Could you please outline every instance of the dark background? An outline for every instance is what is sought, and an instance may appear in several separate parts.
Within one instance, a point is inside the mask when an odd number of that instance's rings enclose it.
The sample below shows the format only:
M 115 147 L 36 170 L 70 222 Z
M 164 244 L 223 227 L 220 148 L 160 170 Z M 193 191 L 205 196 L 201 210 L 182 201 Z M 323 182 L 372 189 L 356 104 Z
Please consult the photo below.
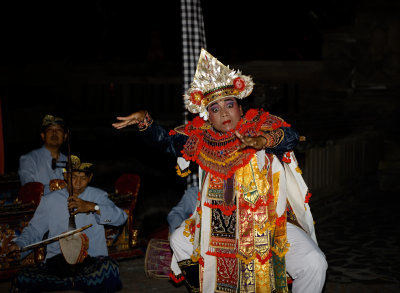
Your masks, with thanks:
M 137 1 L 128 3 L 124 1 L 99 0 L 95 1 L 39 1 L 34 3 L 30 1 L 15 2 L 9 1 L 1 3 L 2 63 L 12 65 L 53 60 L 62 60 L 77 63 L 118 61 L 125 62 L 139 62 L 151 58 L 149 50 L 158 50 L 163 52 L 162 56 L 158 56 L 159 61 L 181 62 L 180 24 L 180 1 Z M 260 8 L 257 1 L 216 1 L 204 0 L 202 4 L 207 38 L 209 49 L 225 61 L 262 59 L 269 60 L 321 60 L 322 29 L 331 28 L 351 24 L 354 19 L 354 1 L 287 1 L 265 3 L 266 7 Z
M 179 1 L 100 1 L 42 1 L 2 2 L 0 6 L 0 33 L 1 37 L 0 56 L 0 93 L 3 108 L 6 157 L 6 171 L 11 172 L 17 169 L 18 156 L 41 144 L 38 134 L 41 118 L 47 113 L 52 113 L 65 117 L 71 126 L 73 150 L 79 150 L 92 161 L 107 155 L 100 150 L 94 154 L 93 149 L 115 140 L 115 132 L 109 127 L 116 115 L 124 115 L 141 108 L 149 109 L 155 118 L 168 127 L 181 122 L 182 65 L 180 5 Z M 267 3 L 262 9 L 256 1 L 202 1 L 208 50 L 226 64 L 237 65 L 239 69 L 246 70 L 246 63 L 257 61 L 302 62 L 309 68 L 322 65 L 323 60 L 324 32 L 355 25 L 355 1 L 297 1 L 283 1 Z M 288 114 L 287 95 L 285 91 L 297 91 L 300 72 L 282 79 L 279 73 L 275 74 L 272 70 L 282 71 L 284 64 L 276 66 L 260 63 L 261 72 L 265 72 L 262 67 L 270 68 L 266 78 L 251 70 L 247 73 L 260 80 L 259 92 L 265 93 L 264 83 L 272 86 L 273 93 L 264 99 L 270 111 L 280 115 Z M 298 112 L 299 101 L 295 100 L 292 104 Z M 96 131 L 108 133 L 99 137 Z M 123 148 L 123 142 L 114 148 Z M 90 132 L 82 135 L 81 130 Z M 89 147 L 90 151 L 82 150 Z
M 110 127 L 116 115 L 124 115 L 141 108 L 147 108 L 166 127 L 181 123 L 181 77 L 182 65 L 180 5 L 179 1 L 29 1 L 16 2 L 8 1 L 0 5 L 0 32 L 1 36 L 0 63 L 1 84 L 0 93 L 2 100 L 6 156 L 5 161 L 7 172 L 15 172 L 18 167 L 18 157 L 41 144 L 38 132 L 43 115 L 51 113 L 64 117 L 70 125 L 72 150 L 92 161 L 107 159 L 113 160 L 115 165 L 130 158 L 136 160 L 147 158 L 143 165 L 159 165 L 157 155 L 147 156 L 148 148 L 141 148 L 135 134 L 118 133 Z M 321 60 L 322 44 L 321 28 L 335 25 L 330 17 L 332 7 L 336 7 L 338 2 L 327 3 L 327 7 L 319 7 L 318 1 L 299 3 L 292 1 L 268 4 L 266 8 L 259 9 L 256 1 L 202 1 L 208 50 L 226 64 L 244 63 L 253 60 Z M 346 4 L 336 16 L 342 25 L 347 23 L 353 10 L 352 5 Z M 98 183 L 109 190 L 111 186 L 102 179 Z M 321 10 L 320 20 L 316 18 Z M 161 168 L 160 174 L 167 172 Z M 134 166 L 132 171 L 139 172 Z
M 175 158 L 162 153 L 153 145 L 144 142 L 135 126 L 119 131 L 110 127 L 117 115 L 125 115 L 140 109 L 147 109 L 161 125 L 170 128 L 182 123 L 182 65 L 180 1 L 83 1 L 2 1 L 0 5 L 0 87 L 4 132 L 6 180 L 18 180 L 17 173 L 19 156 L 41 146 L 39 131 L 43 116 L 49 113 L 66 118 L 71 130 L 71 150 L 84 160 L 96 163 L 94 185 L 113 193 L 115 180 L 123 173 L 138 173 L 142 180 L 137 210 L 138 225 L 144 225 L 142 231 L 151 231 L 156 224 L 165 223 L 166 213 L 179 201 L 187 182 L 175 175 Z M 306 181 L 316 197 L 371 183 L 372 189 L 399 194 L 398 180 L 400 163 L 398 119 L 400 80 L 400 43 L 399 0 L 263 1 L 263 7 L 260 1 L 221 1 L 203 0 L 202 4 L 208 51 L 222 62 L 253 76 L 256 86 L 250 102 L 286 119 L 308 139 L 296 148 L 300 165 L 305 168 Z M 323 162 L 324 152 L 343 145 L 345 141 L 351 141 L 345 152 L 333 155 L 330 177 L 315 179 L 327 169 Z M 352 166 L 340 165 L 341 159 Z

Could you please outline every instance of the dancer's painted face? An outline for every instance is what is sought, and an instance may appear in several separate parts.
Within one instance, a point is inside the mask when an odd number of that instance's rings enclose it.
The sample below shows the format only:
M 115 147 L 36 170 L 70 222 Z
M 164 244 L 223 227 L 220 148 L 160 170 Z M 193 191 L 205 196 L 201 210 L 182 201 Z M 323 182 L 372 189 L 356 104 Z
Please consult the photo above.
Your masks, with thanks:
M 209 120 L 215 129 L 222 132 L 227 132 L 234 129 L 237 125 L 240 120 L 243 113 L 241 106 L 238 105 L 236 98 L 232 97 L 228 97 L 221 99 L 212 103 L 208 106 Z

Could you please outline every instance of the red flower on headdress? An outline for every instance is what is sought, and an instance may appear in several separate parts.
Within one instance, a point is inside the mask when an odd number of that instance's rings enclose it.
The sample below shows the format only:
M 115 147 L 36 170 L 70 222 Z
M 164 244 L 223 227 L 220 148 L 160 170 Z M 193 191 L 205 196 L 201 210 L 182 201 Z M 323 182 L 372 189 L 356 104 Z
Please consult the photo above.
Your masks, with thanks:
M 206 122 L 200 117 L 198 116 L 194 118 L 192 124 L 193 122 L 193 126 L 197 128 L 199 128 Z
M 251 121 L 258 113 L 259 112 L 255 109 L 250 109 L 250 111 L 249 109 L 245 115 L 246 120 Z
M 240 91 L 243 91 L 245 88 L 245 81 L 240 77 L 238 77 L 233 80 L 233 82 L 234 88 Z
M 198 90 L 194 91 L 190 94 L 190 99 L 193 104 L 197 105 L 201 105 L 201 102 L 203 98 L 204 97 L 202 92 Z
M 176 134 L 176 131 L 174 130 L 170 130 L 169 132 L 169 136 L 172 136 Z

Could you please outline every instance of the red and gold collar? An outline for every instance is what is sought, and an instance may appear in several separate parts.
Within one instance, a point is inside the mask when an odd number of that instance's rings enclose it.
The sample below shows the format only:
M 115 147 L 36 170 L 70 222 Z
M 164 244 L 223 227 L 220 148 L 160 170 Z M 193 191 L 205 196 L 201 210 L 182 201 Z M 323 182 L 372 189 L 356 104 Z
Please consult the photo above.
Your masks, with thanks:
M 269 113 L 261 109 L 250 109 L 239 122 L 235 129 L 226 133 L 222 133 L 215 130 L 210 124 L 199 117 L 197 117 L 182 127 L 176 129 L 177 132 L 187 135 L 189 137 L 182 151 L 183 156 L 186 160 L 194 161 L 198 163 L 202 169 L 211 173 L 216 176 L 226 179 L 232 176 L 236 170 L 245 165 L 249 162 L 257 150 L 250 148 L 239 150 L 241 142 L 234 133 L 237 131 L 244 136 L 257 136 L 261 127 L 269 118 Z

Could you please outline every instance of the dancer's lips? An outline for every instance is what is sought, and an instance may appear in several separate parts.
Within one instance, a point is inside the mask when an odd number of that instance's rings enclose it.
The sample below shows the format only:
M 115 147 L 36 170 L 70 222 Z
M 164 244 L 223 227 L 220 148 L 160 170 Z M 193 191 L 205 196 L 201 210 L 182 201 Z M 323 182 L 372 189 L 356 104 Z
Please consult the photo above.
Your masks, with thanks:
M 228 121 L 224 121 L 223 124 L 223 125 L 231 123 L 231 120 L 226 120 Z

